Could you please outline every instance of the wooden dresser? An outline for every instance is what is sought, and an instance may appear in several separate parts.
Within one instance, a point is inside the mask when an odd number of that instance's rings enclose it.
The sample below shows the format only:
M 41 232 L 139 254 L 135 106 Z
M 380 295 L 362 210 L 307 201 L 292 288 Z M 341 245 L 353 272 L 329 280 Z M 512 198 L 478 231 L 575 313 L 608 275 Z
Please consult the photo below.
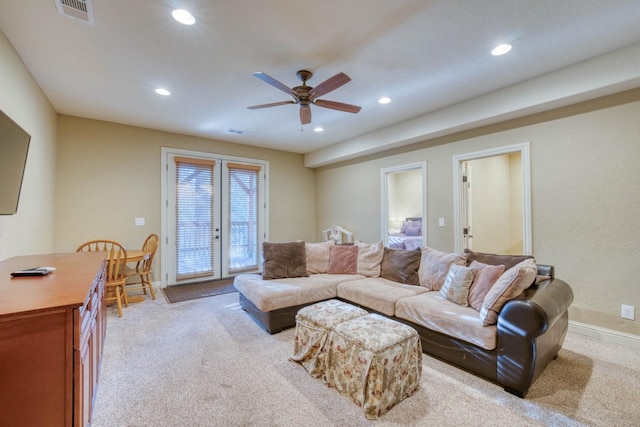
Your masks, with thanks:
M 92 406 L 98 381 L 106 327 L 106 308 L 104 303 L 105 255 L 99 252 L 24 256 L 14 257 L 0 263 L 0 426 L 90 426 Z M 55 272 L 43 277 L 10 277 L 12 271 L 42 266 L 55 267 Z

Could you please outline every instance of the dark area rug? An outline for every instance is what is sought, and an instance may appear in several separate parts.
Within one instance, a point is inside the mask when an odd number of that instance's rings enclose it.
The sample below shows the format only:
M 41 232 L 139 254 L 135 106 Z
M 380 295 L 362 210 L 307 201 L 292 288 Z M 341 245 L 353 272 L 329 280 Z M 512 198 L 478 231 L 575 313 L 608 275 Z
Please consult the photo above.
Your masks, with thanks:
M 169 286 L 162 288 L 163 292 L 170 303 L 180 302 L 200 298 L 224 294 L 238 291 L 233 286 L 233 278 L 227 278 L 218 280 L 202 282 L 190 284 Z

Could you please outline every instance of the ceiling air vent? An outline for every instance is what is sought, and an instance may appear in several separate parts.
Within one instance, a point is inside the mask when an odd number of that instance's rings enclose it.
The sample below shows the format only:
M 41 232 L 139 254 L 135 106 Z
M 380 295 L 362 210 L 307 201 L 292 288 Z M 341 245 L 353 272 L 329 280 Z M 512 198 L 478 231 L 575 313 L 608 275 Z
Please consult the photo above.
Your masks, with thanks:
M 55 0 L 56 6 L 59 14 L 93 25 L 94 25 L 94 18 L 91 0 Z

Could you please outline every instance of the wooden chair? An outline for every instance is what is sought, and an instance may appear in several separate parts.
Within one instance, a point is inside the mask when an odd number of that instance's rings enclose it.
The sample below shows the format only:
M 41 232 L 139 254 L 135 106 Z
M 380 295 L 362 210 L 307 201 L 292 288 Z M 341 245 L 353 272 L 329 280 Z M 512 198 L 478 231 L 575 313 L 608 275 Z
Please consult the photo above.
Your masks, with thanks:
M 152 234 L 148 236 L 143 245 L 142 250 L 146 255 L 143 259 L 137 262 L 135 269 L 132 268 L 127 270 L 127 277 L 138 277 L 135 281 L 126 283 L 126 287 L 129 289 L 142 289 L 145 296 L 148 289 L 152 299 L 156 299 L 155 292 L 151 279 L 152 263 L 159 244 L 159 238 L 157 234 Z
M 77 248 L 76 252 L 105 252 L 107 261 L 107 269 L 105 289 L 105 303 L 116 301 L 118 309 L 118 316 L 122 318 L 122 303 L 128 308 L 128 300 L 125 285 L 127 276 L 125 271 L 127 260 L 127 255 L 126 248 L 117 242 L 109 240 L 94 240 L 86 242 Z

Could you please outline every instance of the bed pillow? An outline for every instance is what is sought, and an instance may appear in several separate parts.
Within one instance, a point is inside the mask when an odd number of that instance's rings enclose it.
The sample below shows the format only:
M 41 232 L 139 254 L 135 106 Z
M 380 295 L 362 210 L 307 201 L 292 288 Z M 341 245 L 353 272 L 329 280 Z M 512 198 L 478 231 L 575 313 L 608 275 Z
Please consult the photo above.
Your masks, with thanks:
M 263 242 L 263 279 L 274 279 L 296 277 L 307 277 L 305 243 L 301 241 L 300 242 L 280 243 Z
M 444 283 L 440 291 L 441 296 L 455 303 L 466 307 L 469 305 L 468 301 L 469 291 L 474 278 L 474 272 L 473 268 L 452 264 L 447 275 Z
M 492 265 L 504 265 L 506 270 L 527 259 L 533 259 L 533 256 L 529 255 L 500 255 L 489 253 L 474 252 L 474 251 L 467 249 L 463 249 L 467 257 L 467 264 L 468 266 L 475 260 L 482 263 Z
M 452 264 L 466 266 L 466 256 L 461 254 L 440 252 L 425 246 L 422 248 L 420 266 L 418 271 L 419 279 L 419 284 L 431 290 L 436 291 L 440 290 L 446 278 L 448 272 Z
M 485 297 L 480 312 L 480 317 L 483 322 L 483 326 L 493 325 L 497 323 L 498 315 L 505 304 L 510 300 L 517 297 L 526 289 L 534 283 L 537 273 L 537 267 L 534 259 L 526 259 L 504 272 L 491 288 Z
M 362 242 L 356 241 L 354 245 L 358 247 L 357 264 L 357 274 L 358 274 L 370 277 L 379 277 L 380 275 L 381 264 L 384 253 L 384 246 L 382 241 L 376 243 L 368 244 Z
M 330 253 L 330 247 L 335 245 L 335 240 L 327 240 L 329 241 L 318 243 L 305 243 L 306 263 L 307 272 L 311 274 L 327 273 Z
M 330 274 L 357 274 L 358 247 L 354 245 L 335 245 L 330 248 L 330 254 L 327 272 Z
M 381 265 L 381 270 L 380 277 L 397 282 L 414 285 L 419 285 L 418 272 L 420 261 L 421 251 L 418 249 L 412 250 L 392 249 L 385 247 Z
M 407 226 L 405 230 L 405 235 L 408 236 L 420 236 L 421 234 L 421 227 L 419 226 Z
M 407 228 L 412 227 L 416 227 L 420 230 L 422 225 L 420 221 L 405 220 L 407 221 L 402 221 L 401 232 L 401 233 L 406 234 L 407 232 Z
M 475 260 L 470 264 L 470 268 L 474 270 L 474 279 L 469 291 L 468 301 L 470 306 L 479 311 L 481 310 L 484 299 L 490 289 L 504 272 L 506 266 L 502 265 L 497 266 L 481 263 Z

